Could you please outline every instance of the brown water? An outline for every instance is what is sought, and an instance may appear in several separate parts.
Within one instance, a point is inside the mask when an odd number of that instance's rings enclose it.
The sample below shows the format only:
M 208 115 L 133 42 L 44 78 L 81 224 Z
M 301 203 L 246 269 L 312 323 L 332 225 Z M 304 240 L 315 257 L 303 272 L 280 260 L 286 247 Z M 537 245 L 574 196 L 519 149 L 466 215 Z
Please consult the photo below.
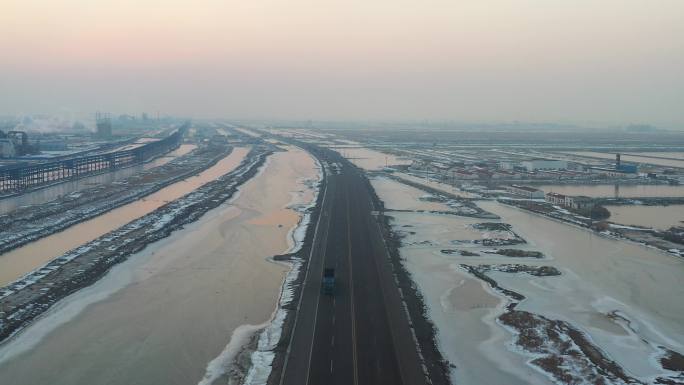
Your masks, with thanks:
M 648 206 L 634 205 L 626 206 L 622 205 L 620 206 L 605 206 L 611 213 L 609 221 L 620 224 L 627 225 L 635 225 L 664 230 L 674 226 L 684 226 L 684 205 L 656 206 Z
M 13 197 L 0 199 L 0 214 L 4 214 L 10 212 L 18 207 L 48 202 L 68 194 L 87 188 L 102 184 L 108 184 L 131 176 L 139 172 L 163 165 L 178 157 L 186 154 L 197 147 L 193 144 L 182 144 L 179 148 L 161 157 L 159 157 L 147 163 L 111 172 L 109 172 L 72 181 L 68 181 Z
M 0 286 L 6 285 L 68 251 L 97 238 L 151 212 L 165 204 L 182 196 L 234 169 L 238 166 L 249 150 L 245 148 L 235 148 L 230 154 L 213 166 L 197 175 L 170 185 L 142 199 L 120 207 L 94 218 L 70 227 L 62 231 L 40 239 L 4 254 L 0 255 Z
M 70 297 L 64 304 L 0 349 L 0 379 L 9 384 L 165 384 L 195 384 L 203 378 L 207 364 L 221 353 L 231 338 L 231 333 L 243 324 L 260 324 L 268 320 L 273 312 L 287 267 L 268 261 L 268 257 L 288 250 L 287 232 L 298 222 L 298 215 L 286 207 L 291 201 L 304 203 L 313 196 L 302 183 L 301 178 L 312 178 L 317 175 L 313 159 L 301 150 L 274 154 L 262 173 L 246 183 L 234 201 L 211 211 L 197 222 L 155 244 L 116 267 L 100 282 Z
M 662 185 L 542 185 L 537 187 L 541 189 L 546 193 L 551 192 L 569 195 L 583 195 L 593 197 L 625 197 L 629 198 L 644 197 L 679 197 L 684 196 L 684 186 Z

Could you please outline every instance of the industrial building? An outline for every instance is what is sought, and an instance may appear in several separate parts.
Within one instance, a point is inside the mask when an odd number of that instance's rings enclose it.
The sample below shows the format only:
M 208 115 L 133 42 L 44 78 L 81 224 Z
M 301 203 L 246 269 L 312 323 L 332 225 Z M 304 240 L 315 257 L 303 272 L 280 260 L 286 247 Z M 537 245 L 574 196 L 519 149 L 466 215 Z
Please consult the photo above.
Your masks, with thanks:
M 179 147 L 188 125 L 187 124 L 165 138 L 149 142 L 135 143 L 107 151 L 95 151 L 91 153 L 60 157 L 50 161 L 31 164 L 24 162 L 4 166 L 0 165 L 0 195 L 12 194 L 21 192 L 28 189 L 50 184 L 67 179 L 76 179 L 84 176 L 122 168 L 143 163 L 155 157 Z
M 112 135 L 112 127 L 111 118 L 109 114 L 105 113 L 96 113 L 96 133 L 97 137 L 104 139 L 109 139 Z
M 514 185 L 506 186 L 506 190 L 516 195 L 522 196 L 526 198 L 532 199 L 536 199 L 543 198 L 545 196 L 543 191 L 532 187 L 513 184 Z
M 560 160 L 544 159 L 535 159 L 521 162 L 522 167 L 523 167 L 529 172 L 540 170 L 562 170 L 567 169 L 568 165 L 567 161 Z
M 550 203 L 556 205 L 565 207 L 577 210 L 581 210 L 590 209 L 595 205 L 593 199 L 589 197 L 583 196 L 569 196 L 556 193 L 550 192 L 545 195 L 545 200 Z
M 615 163 L 613 168 L 607 167 L 589 167 L 588 170 L 593 173 L 603 174 L 609 177 L 630 178 L 634 178 L 638 177 L 638 169 L 637 165 L 631 164 L 626 164 L 622 163 L 620 158 L 620 154 L 616 154 L 616 158 Z
M 594 207 L 594 202 L 592 198 L 585 196 L 567 196 L 566 199 L 566 206 L 576 210 L 581 210 L 590 209 Z
M 546 202 L 556 205 L 564 206 L 567 197 L 565 195 L 551 192 L 550 192 L 545 195 L 545 198 Z
M 621 162 L 621 158 L 620 153 L 616 154 L 615 169 L 616 171 L 624 173 L 632 173 L 636 174 L 638 170 L 637 166 L 636 165 L 628 164 L 624 164 Z
M 0 136 L 0 158 L 11 158 L 16 156 L 16 152 L 12 140 L 5 138 L 1 138 Z
M 618 170 L 613 168 L 597 167 L 591 167 L 587 170 L 596 174 L 600 174 L 604 175 L 608 177 L 617 178 L 634 178 L 638 177 L 638 173 L 631 171 L 626 171 Z
M 34 154 L 38 152 L 37 146 L 29 144 L 28 138 L 27 134 L 23 131 L 12 130 L 7 132 L 0 131 L 0 158 L 9 158 L 29 154 Z

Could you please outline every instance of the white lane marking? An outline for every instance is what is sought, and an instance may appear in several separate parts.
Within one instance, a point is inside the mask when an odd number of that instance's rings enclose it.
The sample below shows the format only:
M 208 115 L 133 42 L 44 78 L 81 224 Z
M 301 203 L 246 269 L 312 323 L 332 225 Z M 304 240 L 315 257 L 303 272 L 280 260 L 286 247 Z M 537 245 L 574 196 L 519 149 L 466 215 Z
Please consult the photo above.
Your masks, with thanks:
M 318 217 L 315 230 L 306 271 L 302 286 L 296 311 L 296 315 L 294 321 L 293 328 L 290 335 L 290 341 L 289 341 L 279 383 L 281 385 L 283 384 L 289 358 L 291 352 L 291 348 L 295 332 L 296 331 L 299 314 L 309 272 L 312 258 L 315 248 L 315 240 L 317 239 L 318 231 L 320 226 L 321 220 L 326 214 L 324 211 L 325 204 L 327 196 L 327 191 L 329 180 L 322 163 L 324 163 L 319 161 L 320 164 L 323 171 L 323 179 L 325 182 L 322 201 L 321 204 L 321 215 Z M 312 352 L 310 350 L 309 355 L 309 359 L 307 371 L 307 385 L 308 383 L 308 369 L 310 368 Z M 313 348 L 313 339 L 315 336 L 315 322 L 314 324 L 314 337 L 312 337 L 312 350 Z
M 350 292 L 351 314 L 352 334 L 353 356 L 353 384 L 358 385 L 358 375 L 357 352 L 356 336 L 355 317 L 354 296 L 352 260 L 351 233 L 351 228 L 349 204 L 349 193 L 347 193 L 346 198 L 347 208 L 348 246 L 349 254 L 348 252 L 349 272 Z

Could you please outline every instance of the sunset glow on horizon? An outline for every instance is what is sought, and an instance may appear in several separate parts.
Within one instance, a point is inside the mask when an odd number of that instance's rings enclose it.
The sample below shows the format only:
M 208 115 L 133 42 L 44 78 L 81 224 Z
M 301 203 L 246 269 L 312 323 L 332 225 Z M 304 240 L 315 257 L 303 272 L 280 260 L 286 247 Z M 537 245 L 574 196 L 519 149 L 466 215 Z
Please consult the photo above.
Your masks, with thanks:
M 302 119 L 418 119 L 643 122 L 670 125 L 683 125 L 684 72 L 684 1 L 501 0 L 491 1 L 275 1 L 89 1 L 83 0 L 27 1 L 5 0 L 0 14 L 1 84 L 0 113 L 37 112 L 88 112 L 99 109 L 122 111 L 162 110 L 175 115 Z

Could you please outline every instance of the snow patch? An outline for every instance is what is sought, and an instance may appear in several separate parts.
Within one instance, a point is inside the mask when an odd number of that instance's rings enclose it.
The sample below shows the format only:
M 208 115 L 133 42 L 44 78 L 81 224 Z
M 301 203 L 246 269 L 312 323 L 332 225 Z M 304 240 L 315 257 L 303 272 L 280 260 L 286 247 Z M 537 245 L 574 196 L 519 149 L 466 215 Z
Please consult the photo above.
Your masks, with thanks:
M 207 365 L 203 379 L 197 383 L 199 385 L 210 385 L 226 373 L 226 369 L 235 359 L 241 348 L 248 343 L 250 336 L 257 331 L 265 327 L 268 322 L 258 325 L 253 325 L 247 324 L 238 326 L 233 332 L 228 343 L 222 352 Z

